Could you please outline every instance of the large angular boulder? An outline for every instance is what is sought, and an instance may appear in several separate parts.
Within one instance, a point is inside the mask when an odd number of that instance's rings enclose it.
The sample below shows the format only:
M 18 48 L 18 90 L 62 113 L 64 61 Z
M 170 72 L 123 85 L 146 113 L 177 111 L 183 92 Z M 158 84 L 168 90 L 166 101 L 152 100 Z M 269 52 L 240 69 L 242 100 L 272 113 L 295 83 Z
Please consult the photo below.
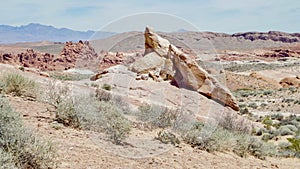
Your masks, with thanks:
M 207 71 L 200 67 L 194 59 L 180 50 L 175 46 L 173 45 L 167 40 L 161 37 L 157 34 L 150 28 L 146 26 L 145 35 L 145 52 L 146 56 L 153 55 L 157 55 L 164 58 L 164 62 L 161 67 L 160 75 L 164 77 L 171 77 L 172 79 L 179 88 L 184 88 L 189 90 L 196 91 L 203 95 L 216 101 L 220 103 L 230 107 L 234 110 L 238 111 L 239 109 L 237 102 L 235 98 L 227 88 L 220 83 L 213 76 L 209 75 Z M 168 80 L 171 78 L 162 78 Z
M 160 57 L 159 55 L 154 52 L 147 54 L 142 58 L 133 63 L 130 68 L 133 72 L 140 73 L 140 74 L 150 72 L 148 71 L 154 70 L 161 67 L 164 63 L 164 58 Z

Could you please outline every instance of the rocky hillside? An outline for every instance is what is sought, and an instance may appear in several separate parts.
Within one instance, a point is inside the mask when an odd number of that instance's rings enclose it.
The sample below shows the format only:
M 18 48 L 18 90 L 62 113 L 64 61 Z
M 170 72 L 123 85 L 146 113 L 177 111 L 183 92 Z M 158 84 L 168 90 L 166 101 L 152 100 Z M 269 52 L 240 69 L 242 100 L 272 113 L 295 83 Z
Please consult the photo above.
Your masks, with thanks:
M 180 47 L 191 50 L 197 53 L 209 52 L 215 52 L 215 50 L 244 50 L 261 49 L 279 47 L 294 45 L 299 44 L 300 40 L 299 33 L 295 33 L 291 34 L 281 32 L 271 31 L 266 33 L 258 32 L 251 32 L 231 34 L 208 32 L 180 32 L 166 33 L 158 32 L 162 37 L 166 38 L 173 44 Z M 125 33 L 119 34 L 108 38 L 91 42 L 94 48 L 98 50 L 125 51 L 134 51 L 143 49 L 142 45 L 144 40 L 143 33 L 141 32 L 127 32 Z

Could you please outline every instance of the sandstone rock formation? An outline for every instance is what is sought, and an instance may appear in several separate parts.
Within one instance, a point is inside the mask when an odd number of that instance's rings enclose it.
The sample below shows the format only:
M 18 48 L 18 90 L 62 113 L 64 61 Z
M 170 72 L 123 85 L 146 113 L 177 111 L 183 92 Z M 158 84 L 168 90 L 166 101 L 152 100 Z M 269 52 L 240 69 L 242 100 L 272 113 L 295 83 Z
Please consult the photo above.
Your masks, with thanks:
M 20 53 L 16 55 L 17 54 L 7 53 L 1 55 L 3 56 L 0 56 L 0 63 L 10 64 L 15 65 L 22 66 L 26 68 L 31 67 L 29 68 L 34 68 L 42 70 L 52 70 L 53 68 L 52 66 L 54 58 L 54 55 L 52 55 L 48 53 L 43 53 L 35 52 L 35 51 L 31 49 L 28 49 L 24 52 Z
M 283 79 L 279 82 L 282 87 L 296 87 L 300 88 L 300 76 L 296 76 L 298 77 L 287 77 Z
M 180 88 L 184 88 L 189 90 L 196 91 L 203 95 L 207 97 L 215 100 L 220 103 L 230 107 L 235 110 L 239 110 L 236 100 L 229 90 L 221 84 L 213 77 L 207 73 L 207 71 L 202 68 L 187 54 L 186 54 L 173 45 L 167 40 L 161 37 L 152 30 L 151 28 L 147 27 L 144 34 L 145 38 L 145 57 L 131 65 L 131 70 L 139 74 L 143 74 L 148 72 L 150 77 L 152 77 L 155 81 L 156 79 L 172 80 L 172 83 Z M 158 60 L 158 56 L 162 58 Z M 159 72 L 155 74 L 152 72 Z
M 96 64 L 93 59 L 98 59 L 98 55 L 86 40 L 86 42 L 79 41 L 78 43 L 67 42 L 59 56 L 55 56 L 51 54 L 47 53 L 43 53 L 37 52 L 32 49 L 28 49 L 24 52 L 17 54 L 9 53 L 5 53 L 0 56 L 0 63 L 12 64 L 15 65 L 22 66 L 26 68 L 35 68 L 43 71 L 48 70 L 50 71 L 55 70 L 65 70 L 76 67 L 86 67 L 89 62 L 87 61 L 92 60 L 90 63 Z M 97 67 L 99 63 L 96 62 Z M 82 62 L 79 62 L 81 58 Z
M 141 54 L 139 53 L 133 53 L 115 52 L 109 52 L 101 50 L 100 54 L 102 58 L 100 62 L 99 70 L 103 70 L 110 67 L 121 64 L 127 65 L 133 63 L 136 59 L 141 57 Z

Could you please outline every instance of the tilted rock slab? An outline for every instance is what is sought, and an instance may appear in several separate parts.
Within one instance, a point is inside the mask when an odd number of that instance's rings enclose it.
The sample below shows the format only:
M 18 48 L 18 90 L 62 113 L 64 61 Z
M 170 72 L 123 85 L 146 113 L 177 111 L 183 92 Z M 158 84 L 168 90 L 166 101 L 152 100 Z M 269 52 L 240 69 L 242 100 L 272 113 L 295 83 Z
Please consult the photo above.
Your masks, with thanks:
M 239 109 L 237 102 L 235 98 L 228 89 L 224 86 L 216 79 L 212 76 L 208 74 L 208 72 L 201 67 L 188 55 L 184 53 L 175 46 L 173 45 L 167 40 L 161 37 L 157 34 L 150 28 L 147 26 L 144 34 L 145 38 L 145 55 L 148 55 L 153 52 L 162 57 L 167 61 L 171 61 L 173 71 L 161 72 L 161 75 L 164 76 L 172 77 L 175 82 L 179 88 L 184 88 L 190 90 L 196 91 L 201 94 L 220 103 L 230 107 L 234 110 L 238 111 Z M 160 69 L 164 70 L 166 69 L 164 66 Z M 167 62 L 169 66 L 171 62 Z M 168 72 L 168 75 L 163 74 Z M 170 66 L 167 67 L 168 71 Z

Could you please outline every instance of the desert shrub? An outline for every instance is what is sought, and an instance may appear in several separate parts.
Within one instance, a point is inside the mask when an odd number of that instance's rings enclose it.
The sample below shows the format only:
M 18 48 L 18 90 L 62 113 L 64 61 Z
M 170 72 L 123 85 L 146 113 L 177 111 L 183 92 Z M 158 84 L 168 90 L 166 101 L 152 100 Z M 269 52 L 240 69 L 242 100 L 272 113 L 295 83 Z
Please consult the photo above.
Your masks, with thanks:
M 258 107 L 259 106 L 255 103 L 250 103 L 248 106 L 254 109 L 257 109 Z
M 300 100 L 295 100 L 294 103 L 295 105 L 298 104 L 300 105 Z
M 278 132 L 279 132 L 281 136 L 289 135 L 293 135 L 295 133 L 292 131 L 291 130 L 288 126 L 281 126 L 278 128 Z
M 130 132 L 131 128 L 131 124 L 129 120 L 128 120 L 123 116 L 123 112 L 118 108 L 110 103 L 104 102 L 103 101 L 101 105 L 100 103 L 99 109 L 100 117 L 102 122 L 101 127 L 113 142 L 117 144 L 120 144 L 123 139 L 125 139 Z
M 294 99 L 290 98 L 285 98 L 281 101 L 284 103 L 290 103 L 296 101 Z
M 14 73 L 6 73 L 8 74 L 4 74 L 0 79 L 2 84 L 0 86 L 1 90 L 5 93 L 7 94 L 11 94 L 15 96 L 28 96 L 32 97 L 35 96 L 35 91 L 34 91 L 36 84 L 34 81 L 28 79 L 21 75 Z
M 112 98 L 112 94 L 109 92 L 105 90 L 101 89 L 96 89 L 96 97 L 101 101 L 110 101 Z
M 270 95 L 274 92 L 271 90 L 267 90 L 263 92 L 263 95 Z
M 170 132 L 166 131 L 159 131 L 157 135 L 158 136 L 154 138 L 160 141 L 165 144 L 171 143 L 172 144 L 176 146 L 176 145 L 180 144 L 180 141 L 176 135 Z
M 272 135 L 271 137 L 271 134 L 267 133 L 265 133 L 263 134 L 261 139 L 266 142 L 271 139 Z
M 258 158 L 263 160 L 268 156 L 273 156 L 277 155 L 277 153 L 276 146 L 274 144 L 270 143 L 266 143 L 262 141 L 257 139 L 258 138 L 251 137 L 248 143 L 247 151 L 252 155 Z
M 102 87 L 102 89 L 110 91 L 111 89 L 111 85 L 107 84 L 103 84 Z
M 152 127 L 157 128 L 157 127 L 162 128 L 172 127 L 177 118 L 177 116 L 179 113 L 179 111 L 177 110 L 172 110 L 165 107 L 157 106 L 143 105 L 139 107 L 139 110 L 137 114 L 138 119 L 144 122 L 145 122 L 149 123 Z
M 75 109 L 74 101 L 72 99 L 68 99 L 64 101 L 59 103 L 57 106 L 56 114 L 55 115 L 56 121 L 65 125 L 66 126 L 70 126 L 76 128 L 80 128 L 81 125 L 80 124 L 79 117 Z
M 270 116 L 272 120 L 276 120 L 280 121 L 284 119 L 284 116 L 282 114 L 278 113 L 277 114 L 273 114 Z
M 264 124 L 264 127 L 269 130 L 270 130 L 270 129 L 273 124 L 273 122 L 269 116 L 267 116 L 262 120 L 262 124 Z
M 119 108 L 125 113 L 123 114 L 130 114 L 131 110 L 130 112 L 128 101 L 127 103 L 121 96 L 116 96 L 112 97 L 112 100 L 111 100 L 113 104 L 117 106 Z
M 225 114 L 216 117 L 217 121 L 218 121 L 218 125 L 230 131 L 232 131 L 240 133 L 251 133 L 252 129 L 252 125 L 250 121 L 245 118 L 241 117 L 240 118 L 237 114 L 229 113 L 223 113 Z
M 38 96 L 38 100 L 49 103 L 50 104 L 56 107 L 60 104 L 66 100 L 70 99 L 71 95 L 71 90 L 68 84 L 59 82 L 59 81 L 52 80 L 51 82 L 50 80 L 46 88 L 40 88 L 39 94 Z
M 63 81 L 79 81 L 85 79 L 89 79 L 90 77 L 90 75 L 89 74 L 85 74 L 69 73 L 52 73 L 50 76 L 51 78 Z
M 20 66 L 19 69 L 20 70 L 24 72 L 25 70 L 26 69 L 22 66 Z
M 39 139 L 26 129 L 23 124 L 20 114 L 12 110 L 12 109 L 4 98 L 0 96 L 0 154 L 3 158 L 0 159 L 0 161 L 6 161 L 5 165 L 9 168 L 56 168 L 56 156 L 52 145 L 48 142 Z
M 5 151 L 1 148 L 0 149 L 0 169 L 17 169 L 17 168 L 14 162 L 14 157 L 12 155 Z
M 261 141 L 254 137 L 247 134 L 243 134 L 230 131 L 219 126 L 212 126 L 206 124 L 202 126 L 200 125 L 196 125 L 189 131 L 183 136 L 183 140 L 187 143 L 193 146 L 209 152 L 218 151 L 232 151 L 242 157 L 245 157 L 250 154 L 258 158 L 263 159 L 267 156 L 271 156 L 276 154 L 276 147 L 272 144 L 266 143 Z
M 222 128 L 214 128 L 213 126 L 207 125 L 202 126 L 200 125 L 195 124 L 195 125 L 191 130 L 186 132 L 183 136 L 183 139 L 186 143 L 203 150 L 205 150 L 209 152 L 218 151 L 222 151 L 229 150 L 229 148 L 233 146 L 234 143 L 233 143 L 231 139 L 232 138 L 232 133 L 227 130 L 223 130 Z
M 86 95 L 76 96 L 72 95 L 70 88 L 67 84 L 56 81 L 51 81 L 49 85 L 48 84 L 49 89 L 43 91 L 40 97 L 41 100 L 50 103 L 56 107 L 55 117 L 56 115 L 56 121 L 60 123 L 74 128 L 97 131 L 105 132 L 115 143 L 118 143 L 127 136 L 131 128 L 130 122 L 123 116 L 125 108 L 122 106 L 116 104 L 121 102 L 119 98 L 114 102 L 113 102 L 111 93 L 101 89 L 96 89 L 96 95 Z
M 93 83 L 91 83 L 91 87 L 98 88 L 99 88 L 99 84 Z
M 300 138 L 287 138 L 287 139 L 291 144 L 291 145 L 287 147 L 287 148 L 292 150 L 298 153 L 300 153 Z
M 271 138 L 269 139 L 273 139 L 272 138 L 280 135 L 280 132 L 276 129 L 270 129 L 269 132 L 270 135 L 271 133 Z
M 295 126 L 290 124 L 288 125 L 284 125 L 291 130 L 293 132 L 297 132 L 298 130 L 299 129 Z
M 126 119 L 123 115 L 124 114 L 123 110 L 110 101 L 101 101 L 97 98 L 92 96 L 78 96 L 73 100 L 71 99 L 62 101 L 57 107 L 56 118 L 58 122 L 62 123 L 67 126 L 78 128 L 86 130 L 90 130 L 98 132 L 104 132 L 108 137 L 110 139 L 116 144 L 120 144 L 122 140 L 126 138 L 129 133 L 131 129 L 131 125 L 130 121 Z
M 289 87 L 288 90 L 292 93 L 293 93 L 297 92 L 297 88 L 293 87 Z
M 249 110 L 247 109 L 249 108 L 241 108 L 240 110 L 240 114 L 245 115 L 243 114 L 250 115 L 251 114 Z
M 245 104 L 239 104 L 239 108 L 244 108 L 248 106 Z

